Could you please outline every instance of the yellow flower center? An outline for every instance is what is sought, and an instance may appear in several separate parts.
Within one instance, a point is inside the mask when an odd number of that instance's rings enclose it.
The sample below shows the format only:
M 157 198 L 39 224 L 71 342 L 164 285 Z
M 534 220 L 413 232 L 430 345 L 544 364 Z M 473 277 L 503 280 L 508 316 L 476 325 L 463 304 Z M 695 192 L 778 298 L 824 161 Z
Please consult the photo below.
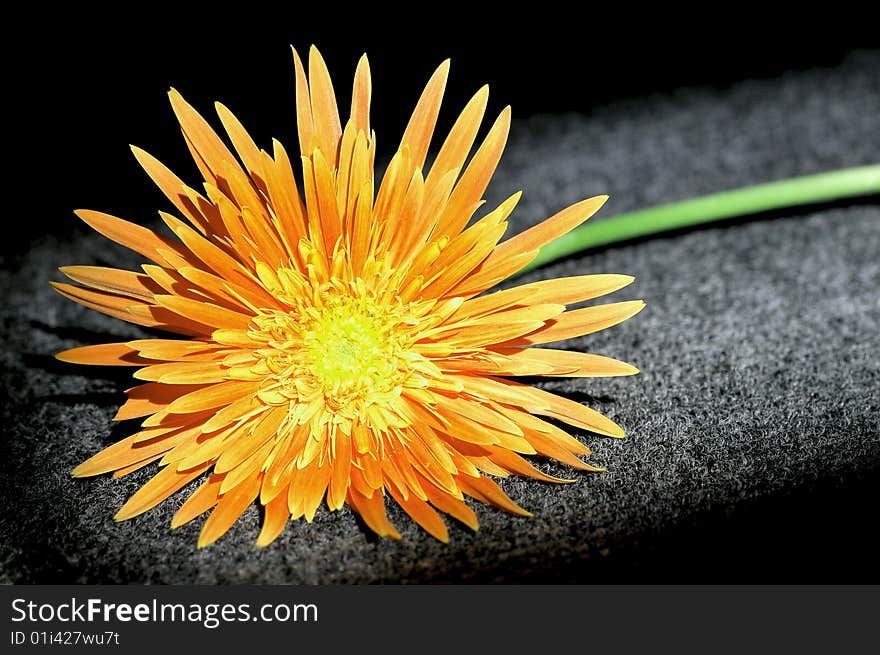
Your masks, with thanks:
M 404 374 L 401 357 L 402 348 L 406 346 L 394 314 L 382 313 L 374 303 L 364 303 L 350 297 L 337 297 L 315 318 L 309 322 L 302 335 L 301 358 L 309 364 L 313 380 L 323 389 L 325 397 L 338 402 L 356 395 L 388 392 L 403 380 Z
M 289 405 L 291 421 L 301 424 L 310 421 L 340 425 L 346 430 L 354 421 L 383 430 L 388 426 L 408 424 L 408 420 L 393 409 L 404 387 L 427 387 L 426 378 L 440 376 L 440 370 L 412 348 L 421 333 L 430 305 L 401 302 L 398 297 L 370 291 L 362 280 L 320 282 L 306 279 L 299 274 L 283 269 L 269 280 L 276 297 L 290 309 L 265 309 L 254 318 L 248 336 L 254 347 L 250 355 L 258 363 L 249 370 L 263 379 L 257 396 L 268 405 Z

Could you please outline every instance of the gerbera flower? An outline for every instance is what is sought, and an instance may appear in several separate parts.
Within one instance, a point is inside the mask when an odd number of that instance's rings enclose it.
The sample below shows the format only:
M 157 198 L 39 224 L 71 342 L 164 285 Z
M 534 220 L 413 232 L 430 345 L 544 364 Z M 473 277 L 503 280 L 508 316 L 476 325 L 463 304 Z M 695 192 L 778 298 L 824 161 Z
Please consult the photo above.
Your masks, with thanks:
M 302 160 L 302 196 L 298 191 L 291 159 L 277 140 L 270 153 L 259 149 L 227 107 L 215 106 L 236 155 L 174 89 L 169 96 L 187 145 L 204 179 L 203 193 L 189 187 L 151 155 L 134 147 L 136 158 L 179 213 L 160 213 L 175 239 L 101 212 L 82 210 L 76 214 L 100 233 L 150 259 L 141 272 L 89 266 L 62 267 L 63 273 L 82 286 L 54 283 L 59 293 L 88 307 L 124 320 L 181 336 L 79 347 L 57 355 L 69 363 L 138 367 L 134 377 L 145 382 L 131 389 L 115 420 L 146 418 L 137 432 L 74 468 L 73 476 L 124 475 L 159 460 L 160 471 L 125 503 L 115 518 L 123 521 L 145 512 L 199 477 L 206 478 L 174 515 L 173 528 L 211 510 L 197 544 L 202 547 L 218 539 L 256 499 L 266 508 L 258 545 L 272 543 L 290 518 L 311 521 L 323 500 L 331 511 L 349 505 L 378 535 L 400 538 L 386 516 L 385 501 L 389 495 L 422 527 L 441 541 L 449 537 L 437 509 L 477 530 L 478 521 L 465 496 L 526 516 L 489 476 L 525 475 L 544 481 L 562 481 L 540 471 L 521 455 L 545 455 L 582 470 L 598 470 L 580 460 L 590 449 L 541 416 L 617 438 L 624 433 L 613 421 L 578 403 L 506 378 L 513 376 L 617 376 L 637 373 L 633 366 L 600 355 L 532 347 L 602 330 L 629 318 L 643 307 L 641 300 L 566 310 L 566 306 L 610 293 L 633 281 L 624 275 L 588 275 L 549 280 L 482 294 L 529 263 L 543 245 L 582 223 L 603 205 L 604 196 L 584 200 L 499 245 L 519 192 L 471 224 L 507 139 L 511 113 L 506 107 L 466 165 L 486 107 L 488 88 L 481 88 L 463 110 L 428 168 L 424 167 L 447 79 L 448 61 L 441 64 L 428 83 L 377 190 L 374 181 L 375 137 L 370 128 L 371 78 L 366 56 L 357 64 L 349 120 L 342 126 L 329 73 L 317 49 L 310 49 L 307 74 L 295 50 L 297 124 Z

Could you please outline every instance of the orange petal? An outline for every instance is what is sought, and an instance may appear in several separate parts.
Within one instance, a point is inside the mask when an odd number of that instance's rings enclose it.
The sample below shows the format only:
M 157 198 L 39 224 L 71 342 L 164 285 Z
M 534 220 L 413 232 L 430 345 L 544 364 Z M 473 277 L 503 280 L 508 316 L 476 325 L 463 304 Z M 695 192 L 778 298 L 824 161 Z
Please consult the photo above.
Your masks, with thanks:
M 211 462 L 215 464 L 219 456 L 231 445 L 247 437 L 248 424 L 236 424 L 214 433 L 204 433 L 204 425 L 200 426 L 201 435 L 195 442 L 191 442 L 174 454 L 174 463 L 179 471 L 184 471 L 207 462 Z M 207 414 L 214 410 L 207 410 Z
M 96 311 L 130 322 L 151 327 L 163 326 L 161 322 L 149 317 L 132 315 L 127 309 L 140 305 L 146 305 L 143 301 L 129 297 L 121 296 L 101 291 L 94 291 L 66 283 L 50 282 L 51 286 L 62 295 L 78 303 Z
M 292 255 L 296 258 L 296 245 L 301 237 L 305 234 L 305 221 L 303 215 L 304 211 L 295 180 L 289 156 L 280 142 L 273 140 L 273 149 L 274 159 L 267 154 L 263 153 L 263 172 L 280 233 Z
M 529 517 L 533 515 L 519 506 L 493 481 L 484 477 L 473 478 L 466 476 L 457 476 L 456 480 L 463 492 L 483 502 L 520 516 Z
M 126 391 L 128 399 L 119 409 L 113 420 L 118 421 L 145 416 L 163 410 L 180 396 L 205 387 L 201 385 L 183 386 L 161 384 L 152 382 L 135 387 Z
M 370 529 L 380 536 L 398 539 L 402 537 L 388 520 L 384 505 L 384 499 L 382 493 L 375 493 L 370 497 L 365 496 L 354 489 L 349 489 L 348 503 L 361 517 Z
M 138 433 L 111 445 L 73 469 L 71 476 L 76 477 L 88 477 L 127 467 L 133 464 L 166 452 L 193 436 L 193 429 L 183 429 L 176 432 L 167 433 L 146 441 L 139 438 Z
M 286 498 L 282 495 L 277 496 L 265 506 L 264 516 L 262 528 L 256 543 L 257 547 L 265 547 L 272 543 L 282 532 L 290 516 L 287 505 Z
M 563 447 L 549 434 L 537 431 L 526 431 L 526 438 L 533 446 L 538 453 L 547 457 L 551 457 L 576 469 L 595 472 L 603 471 L 604 469 L 595 467 L 585 463 L 576 457 L 575 454 Z
M 173 467 L 166 467 L 160 471 L 142 487 L 128 500 L 114 517 L 116 521 L 128 520 L 154 507 L 200 475 L 209 467 L 208 462 L 200 467 L 184 472 L 179 472 Z
M 351 455 L 351 438 L 337 431 L 334 446 L 335 451 L 331 460 L 332 472 L 327 497 L 327 502 L 329 509 L 334 510 L 340 509 L 344 504 L 350 481 Z
M 252 395 L 244 395 L 218 411 L 204 424 L 203 431 L 207 433 L 222 429 L 248 415 L 256 416 L 261 411 L 265 411 L 265 407 L 258 403 Z M 219 473 L 224 471 L 215 471 Z
M 136 462 L 127 466 L 115 470 L 112 475 L 112 479 L 119 479 L 150 464 L 163 457 L 163 453 L 159 453 L 144 459 Z
M 201 530 L 197 544 L 198 548 L 206 547 L 224 535 L 234 523 L 254 500 L 259 492 L 261 476 L 256 474 L 248 480 L 238 485 L 228 493 L 221 496 L 217 504 Z
M 437 512 L 426 502 L 412 495 L 404 497 L 395 490 L 394 487 L 390 487 L 389 491 L 396 501 L 412 519 L 422 527 L 430 534 L 443 543 L 448 543 L 448 531 L 444 522 Z
M 287 407 L 279 406 L 266 411 L 259 420 L 253 426 L 249 434 L 244 438 L 239 439 L 229 448 L 225 450 L 215 465 L 215 472 L 222 473 L 232 470 L 250 457 L 270 440 L 276 437 L 278 428 L 287 415 Z
M 487 105 L 489 89 L 484 84 L 467 104 L 457 119 L 440 149 L 432 165 L 426 180 L 426 189 L 432 189 L 449 170 L 461 170 L 478 132 Z
M 530 252 L 518 253 L 506 258 L 498 258 L 491 256 L 484 261 L 456 286 L 449 291 L 447 295 L 455 295 L 468 298 L 493 287 L 523 268 L 535 258 L 537 251 L 528 251 Z
M 181 396 L 172 402 L 168 407 L 168 413 L 186 414 L 221 407 L 235 401 L 244 396 L 255 393 L 259 387 L 259 383 L 238 381 L 229 381 L 201 388 Z
M 258 291 L 260 288 L 240 263 L 220 248 L 209 241 L 180 221 L 161 211 L 160 215 L 169 227 L 192 253 L 199 260 L 221 277 Z
M 218 101 L 215 105 L 215 109 L 237 153 L 252 177 L 262 169 L 259 149 L 241 123 L 229 109 Z
M 471 208 L 480 201 L 499 162 L 508 137 L 510 125 L 510 108 L 506 107 L 493 125 L 485 139 L 475 154 L 452 193 L 444 211 L 437 224 L 436 233 L 453 236 L 462 230 L 472 215 Z
M 431 504 L 460 521 L 475 531 L 479 529 L 479 522 L 475 512 L 462 501 L 437 488 L 432 485 L 426 484 L 424 488 Z
M 132 146 L 132 151 L 138 162 L 153 181 L 181 213 L 203 234 L 216 227 L 202 213 L 193 198 L 204 200 L 198 193 L 186 185 L 171 171 L 153 156 L 138 147 Z
M 560 370 L 548 373 L 533 373 L 548 376 L 575 377 L 605 377 L 634 375 L 640 372 L 637 368 L 629 364 L 607 357 L 594 354 L 541 348 L 501 348 L 496 351 L 518 366 L 519 374 L 528 374 L 529 367 L 533 366 L 539 370 L 549 365 Z
M 313 147 L 312 143 L 315 135 L 308 82 L 301 60 L 295 48 L 291 47 L 294 60 L 296 83 L 296 121 L 301 152 L 303 156 L 310 156 Z
M 130 271 L 94 266 L 68 266 L 58 269 L 72 280 L 99 290 L 122 295 L 145 301 L 151 301 L 155 293 L 161 293 L 162 289 L 147 276 Z
M 496 250 L 493 256 L 503 258 L 521 252 L 526 252 L 537 250 L 583 223 L 599 210 L 607 200 L 609 196 L 602 195 L 583 200 L 561 211 L 537 225 L 518 234 L 502 244 Z
M 213 175 L 206 176 L 206 181 L 213 182 L 212 177 L 229 177 L 228 170 L 224 171 L 224 164 L 231 164 L 234 168 L 234 175 L 239 177 L 246 178 L 246 174 L 241 170 L 234 156 L 203 117 L 188 103 L 184 99 L 178 91 L 172 88 L 169 92 L 169 98 L 174 112 L 177 117 L 188 143 L 195 151 Z
M 183 266 L 178 271 L 181 276 L 209 295 L 217 298 L 219 303 L 230 309 L 244 310 L 247 312 L 256 313 L 255 307 L 267 308 L 277 306 L 277 301 L 262 288 L 258 290 L 256 284 L 241 285 L 195 267 Z
M 465 421 L 464 425 L 473 430 L 476 424 L 483 428 L 482 432 L 487 436 L 476 441 L 472 440 L 470 435 L 460 437 L 474 443 L 497 443 L 498 439 L 494 435 L 499 432 L 521 436 L 523 431 L 516 424 L 501 413 L 480 402 L 459 396 L 452 397 L 437 393 L 438 406 L 453 428 L 462 424 L 460 418 Z M 458 435 L 451 432 L 454 436 Z
M 488 447 L 489 453 L 488 458 L 494 463 L 503 467 L 506 471 L 546 482 L 561 483 L 569 483 L 574 481 L 572 480 L 560 478 L 546 474 L 535 467 L 519 455 L 506 449 L 494 447 Z
M 246 329 L 250 323 L 251 317 L 247 315 L 228 309 L 212 303 L 198 301 L 173 295 L 157 295 L 154 300 L 161 306 L 179 315 L 201 324 L 217 329 Z
M 136 350 L 123 343 L 111 343 L 79 347 L 60 352 L 54 356 L 61 361 L 78 364 L 114 366 L 138 366 L 151 363 L 150 360 L 139 357 Z
M 141 356 L 151 360 L 178 361 L 219 361 L 225 355 L 218 345 L 210 342 L 163 339 L 143 339 L 129 342 L 125 345 L 138 352 Z
M 146 257 L 160 265 L 168 265 L 166 259 L 159 253 L 159 249 L 167 249 L 175 252 L 179 252 L 179 247 L 167 238 L 163 237 L 144 227 L 104 213 L 90 210 L 76 210 L 75 214 L 94 229 L 109 239 L 126 247 Z
M 427 84 L 415 108 L 402 138 L 400 148 L 408 144 L 412 160 L 412 167 L 421 168 L 424 164 L 439 112 L 448 76 L 450 62 L 447 58 L 436 70 Z
M 597 196 L 582 201 L 571 206 L 531 228 L 512 237 L 497 247 L 470 279 L 464 281 L 455 291 L 462 295 L 477 293 L 508 277 L 533 260 L 541 247 L 578 226 L 592 216 L 607 201 L 607 196 Z
M 522 405 L 526 411 L 560 420 L 575 426 L 612 437 L 622 438 L 624 434 L 623 429 L 611 420 L 594 410 L 574 401 L 537 388 L 522 385 L 521 390 L 535 400 L 531 405 Z
M 534 332 L 511 340 L 503 344 L 498 344 L 504 346 L 520 346 L 547 343 L 593 333 L 620 323 L 641 311 L 645 305 L 643 300 L 612 303 L 568 311 L 549 321 L 545 325 Z
M 481 316 L 457 321 L 452 316 L 444 325 L 437 329 L 438 334 L 443 334 L 445 338 L 454 339 L 456 335 L 467 335 L 474 331 L 485 331 L 499 329 L 503 329 L 505 325 L 516 323 L 541 322 L 548 321 L 557 317 L 565 311 L 565 306 L 561 304 L 542 304 L 531 303 L 506 309 Z
M 550 303 L 566 305 L 587 300 L 611 293 L 624 287 L 634 281 L 634 277 L 623 275 L 599 274 L 567 277 L 544 280 L 507 289 L 468 300 L 449 320 L 481 315 L 503 310 L 515 305 Z
M 353 86 L 350 119 L 355 129 L 368 135 L 370 131 L 369 117 L 372 88 L 370 69 L 366 53 L 359 60 L 355 74 Z
M 160 382 L 164 384 L 208 384 L 222 381 L 226 379 L 225 370 L 219 363 L 212 363 L 196 362 L 190 363 L 170 362 L 172 363 L 153 364 L 135 372 L 133 377 L 140 380 Z
M 251 475 L 261 471 L 266 459 L 270 452 L 273 444 L 270 442 L 266 442 L 246 459 L 230 470 L 226 475 L 220 490 L 221 494 L 226 494 L 240 484 L 249 479 Z
M 325 63 L 316 47 L 312 46 L 309 52 L 309 75 L 311 110 L 315 133 L 319 146 L 327 160 L 335 167 L 338 162 L 338 147 L 342 132 L 337 103 L 330 76 Z
M 219 499 L 219 491 L 224 475 L 211 475 L 195 492 L 191 494 L 175 514 L 171 522 L 171 528 L 174 529 L 189 522 L 210 509 L 216 505 Z

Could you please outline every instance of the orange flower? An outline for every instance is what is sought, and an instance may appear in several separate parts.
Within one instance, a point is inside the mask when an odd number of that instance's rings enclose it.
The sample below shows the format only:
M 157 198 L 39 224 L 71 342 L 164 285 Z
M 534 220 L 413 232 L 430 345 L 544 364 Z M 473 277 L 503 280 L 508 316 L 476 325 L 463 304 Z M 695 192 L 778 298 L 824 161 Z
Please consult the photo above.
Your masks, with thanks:
M 298 193 L 291 159 L 276 140 L 271 154 L 259 149 L 227 107 L 216 107 L 238 159 L 199 114 L 173 89 L 169 95 L 187 144 L 204 179 L 204 194 L 192 189 L 146 152 L 133 148 L 138 161 L 183 217 L 160 213 L 177 241 L 107 214 L 84 210 L 76 214 L 100 233 L 150 259 L 140 272 L 80 265 L 61 269 L 76 284 L 53 284 L 61 294 L 92 309 L 137 324 L 181 335 L 75 348 L 57 355 L 64 362 L 135 367 L 142 384 L 131 389 L 115 420 L 147 417 L 139 431 L 77 466 L 72 475 L 126 474 L 159 460 L 160 471 L 124 504 L 115 518 L 122 521 L 147 511 L 198 477 L 207 477 L 176 513 L 172 528 L 211 510 L 198 541 L 200 548 L 220 538 L 255 499 L 265 506 L 265 521 L 256 544 L 266 546 L 280 534 L 289 518 L 311 520 L 323 499 L 331 511 L 348 505 L 379 535 L 400 538 L 386 516 L 385 497 L 389 494 L 418 524 L 441 541 L 449 537 L 437 509 L 477 530 L 478 522 L 464 496 L 527 516 L 485 473 L 500 478 L 513 473 L 556 482 L 520 455 L 542 454 L 583 470 L 597 470 L 578 459 L 590 449 L 536 414 L 616 438 L 624 433 L 614 422 L 581 404 L 511 380 L 507 376 L 612 376 L 638 373 L 631 365 L 598 355 L 531 347 L 601 330 L 629 318 L 643 307 L 641 300 L 567 310 L 565 306 L 615 291 L 633 280 L 623 275 L 589 275 L 542 281 L 479 295 L 527 265 L 545 244 L 582 223 L 603 205 L 604 196 L 584 200 L 499 245 L 518 193 L 468 227 L 503 151 L 511 119 L 506 107 L 466 166 L 486 106 L 488 90 L 482 87 L 463 110 L 427 172 L 424 168 L 450 66 L 445 61 L 429 80 L 377 191 L 374 187 L 375 139 L 369 124 L 371 81 L 366 56 L 355 73 L 350 117 L 343 129 L 328 71 L 318 51 L 310 49 L 307 74 L 295 50 L 297 113 L 304 197 Z

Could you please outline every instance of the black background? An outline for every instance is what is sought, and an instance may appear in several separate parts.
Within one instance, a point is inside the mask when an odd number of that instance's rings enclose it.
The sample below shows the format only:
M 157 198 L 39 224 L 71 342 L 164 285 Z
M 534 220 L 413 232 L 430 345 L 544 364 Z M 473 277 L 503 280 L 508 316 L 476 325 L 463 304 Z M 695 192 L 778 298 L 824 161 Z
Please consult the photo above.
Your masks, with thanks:
M 880 46 L 870 22 L 837 6 L 835 16 L 816 16 L 810 25 L 799 25 L 745 9 L 707 5 L 683 17 L 645 15 L 633 6 L 613 11 L 532 5 L 528 13 L 477 15 L 475 11 L 416 6 L 402 19 L 365 5 L 353 13 L 341 6 L 322 14 L 276 13 L 263 7 L 239 7 L 239 13 L 219 16 L 206 6 L 202 17 L 152 5 L 117 15 L 79 10 L 53 15 L 48 26 L 36 12 L 20 26 L 6 26 L 22 38 L 7 55 L 6 101 L 13 114 L 7 137 L 20 145 L 9 203 L 17 209 L 7 218 L 17 238 L 2 239 L 3 265 L 10 265 L 41 233 L 83 230 L 71 210 L 87 206 L 143 223 L 166 205 L 128 152 L 127 143 L 140 145 L 190 180 L 194 171 L 165 96 L 171 85 L 213 121 L 212 101 L 221 100 L 236 113 L 262 147 L 273 137 L 294 145 L 292 43 L 304 55 L 312 42 L 320 48 L 337 83 L 337 97 L 344 108 L 352 72 L 361 53 L 367 52 L 373 69 L 373 121 L 381 152 L 394 146 L 425 81 L 444 58 L 452 57 L 452 69 L 440 129 L 451 123 L 456 111 L 483 82 L 491 84 L 490 114 L 511 103 L 516 119 L 539 113 L 573 111 L 585 113 L 621 99 L 674 92 L 689 86 L 724 87 L 742 79 L 775 76 L 787 70 L 835 65 L 853 50 Z M 809 543 L 810 525 L 817 521 L 859 526 L 873 512 L 877 481 L 859 481 L 847 489 L 812 490 L 810 497 L 771 500 L 738 515 L 735 526 L 725 517 L 717 516 L 717 534 L 682 534 L 664 550 L 645 554 L 645 567 L 660 562 L 694 576 L 728 556 L 733 570 L 753 570 L 762 563 L 759 554 L 747 555 L 756 534 L 773 534 L 773 550 L 790 553 L 790 571 L 822 566 L 823 546 Z M 855 535 L 843 545 L 852 556 L 835 560 L 848 580 L 870 556 L 872 545 Z M 680 549 L 682 542 L 702 543 L 706 561 L 693 560 L 697 548 Z
M 453 61 L 438 132 L 449 126 L 460 108 L 483 83 L 491 85 L 489 116 L 510 103 L 515 118 L 569 111 L 586 113 L 620 99 L 671 93 L 684 86 L 724 87 L 744 78 L 773 77 L 785 71 L 835 65 L 851 50 L 880 47 L 880 39 L 868 19 L 838 5 L 829 15 L 776 16 L 766 8 L 707 5 L 678 13 L 667 8 L 649 13 L 637 6 L 531 4 L 520 10 L 412 4 L 405 13 L 370 4 L 304 10 L 301 3 L 242 5 L 226 13 L 216 6 L 148 4 L 112 11 L 90 9 L 87 4 L 51 12 L 38 6 L 25 7 L 22 22 L 8 24 L 6 102 L 14 117 L 7 137 L 21 143 L 13 203 L 23 202 L 15 216 L 16 230 L 25 240 L 3 240 L 3 250 L 13 258 L 29 239 L 44 232 L 81 229 L 71 211 L 81 207 L 102 210 L 136 221 L 152 220 L 162 200 L 129 153 L 126 144 L 142 146 L 187 179 L 195 172 L 165 95 L 173 85 L 210 120 L 215 120 L 212 103 L 219 99 L 237 114 L 262 148 L 274 137 L 295 146 L 293 65 L 288 45 L 294 45 L 304 57 L 313 42 L 321 51 L 336 82 L 339 106 L 347 107 L 350 80 L 360 54 L 367 52 L 373 72 L 373 122 L 381 152 L 394 147 L 426 80 L 445 57 Z

